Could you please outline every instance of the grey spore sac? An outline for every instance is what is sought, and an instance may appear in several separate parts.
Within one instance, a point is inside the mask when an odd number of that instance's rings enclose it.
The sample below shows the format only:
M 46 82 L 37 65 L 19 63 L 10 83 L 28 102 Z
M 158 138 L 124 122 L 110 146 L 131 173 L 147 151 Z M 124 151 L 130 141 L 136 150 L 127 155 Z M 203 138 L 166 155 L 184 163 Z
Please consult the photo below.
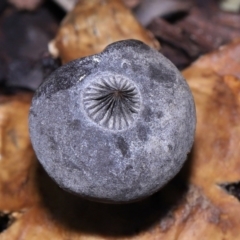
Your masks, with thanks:
M 113 43 L 102 52 L 96 55 L 75 60 L 59 68 L 39 87 L 34 96 L 30 110 L 29 121 L 30 134 L 33 147 L 40 162 L 48 173 L 62 188 L 86 198 L 102 202 L 121 203 L 135 201 L 147 197 L 160 189 L 178 173 L 190 152 L 194 138 L 196 119 L 195 106 L 191 92 L 186 82 L 173 64 L 158 52 L 138 40 L 126 40 Z

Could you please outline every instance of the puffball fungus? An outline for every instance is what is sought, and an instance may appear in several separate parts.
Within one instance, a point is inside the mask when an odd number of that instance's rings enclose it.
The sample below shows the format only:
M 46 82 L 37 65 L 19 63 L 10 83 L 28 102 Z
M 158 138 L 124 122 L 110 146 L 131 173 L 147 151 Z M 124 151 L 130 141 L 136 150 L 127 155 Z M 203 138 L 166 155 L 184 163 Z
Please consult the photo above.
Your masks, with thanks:
M 86 198 L 98 201 L 119 203 L 139 200 L 148 196 L 159 190 L 177 174 L 185 161 L 193 143 L 196 120 L 195 106 L 191 92 L 186 82 L 173 64 L 160 53 L 141 42 L 136 40 L 126 40 L 113 43 L 99 54 L 75 60 L 61 67 L 51 74 L 35 93 L 30 111 L 29 122 L 31 139 L 36 155 L 48 174 L 57 182 L 60 187 Z

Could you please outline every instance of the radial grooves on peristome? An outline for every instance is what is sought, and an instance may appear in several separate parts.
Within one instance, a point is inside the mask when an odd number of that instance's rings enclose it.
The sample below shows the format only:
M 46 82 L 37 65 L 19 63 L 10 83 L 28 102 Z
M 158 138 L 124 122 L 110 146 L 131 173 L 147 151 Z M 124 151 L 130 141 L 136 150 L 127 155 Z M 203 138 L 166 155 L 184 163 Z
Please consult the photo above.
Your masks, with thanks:
M 85 108 L 90 118 L 100 125 L 113 130 L 121 130 L 127 128 L 133 121 L 139 111 L 140 107 L 140 98 L 139 93 L 135 85 L 127 79 L 123 77 L 117 76 L 101 78 L 96 82 L 94 82 L 89 86 L 87 87 L 83 98 Z

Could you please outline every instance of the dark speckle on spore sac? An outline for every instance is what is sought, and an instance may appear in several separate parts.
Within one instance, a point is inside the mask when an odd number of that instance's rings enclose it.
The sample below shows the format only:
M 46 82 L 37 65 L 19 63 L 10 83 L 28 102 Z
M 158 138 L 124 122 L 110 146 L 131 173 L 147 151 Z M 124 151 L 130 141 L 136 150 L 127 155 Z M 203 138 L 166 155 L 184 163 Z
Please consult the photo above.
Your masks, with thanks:
M 168 148 L 170 151 L 174 148 L 173 147 L 171 144 L 168 144 Z
M 129 149 L 129 145 L 128 144 L 124 139 L 124 138 L 120 136 L 121 137 L 117 137 L 117 146 L 121 152 L 123 157 L 127 157 Z
M 167 88 L 172 88 L 174 84 L 176 78 L 175 73 L 169 73 L 168 71 L 164 70 L 163 69 L 161 65 L 157 66 L 151 65 L 150 64 L 149 69 L 150 78 L 155 80 L 157 82 L 163 84 L 161 85 Z
M 53 137 L 52 136 L 48 136 L 49 138 L 49 143 L 50 143 L 49 147 L 53 150 L 57 150 L 58 148 L 57 147 L 57 143 Z
M 30 114 L 35 117 L 37 117 L 37 115 L 33 109 L 30 109 Z
M 129 69 L 129 67 L 127 62 L 123 62 L 121 65 L 124 70 L 126 70 L 128 67 Z
M 159 119 L 163 117 L 164 115 L 162 111 L 160 111 L 156 113 L 157 118 Z
M 144 142 L 147 141 L 148 137 L 149 129 L 147 126 L 139 125 L 138 124 L 137 130 L 138 134 L 138 138 L 142 141 Z
M 127 165 L 126 170 L 127 171 L 129 171 L 133 169 L 133 166 L 131 165 Z
M 142 67 L 140 65 L 133 63 L 132 62 L 131 67 L 133 72 L 140 73 L 142 72 Z
M 149 106 L 145 106 L 145 108 L 144 108 L 142 113 L 143 117 L 146 122 L 150 122 L 152 117 L 153 117 L 153 112 Z
M 81 127 L 81 123 L 80 120 L 76 119 L 70 122 L 69 123 L 69 128 L 75 131 L 80 131 Z
M 151 122 L 156 115 L 156 118 L 161 119 L 164 115 L 162 111 L 159 111 L 154 113 L 150 107 L 148 106 L 146 106 L 142 112 L 143 117 L 146 123 L 147 122 Z

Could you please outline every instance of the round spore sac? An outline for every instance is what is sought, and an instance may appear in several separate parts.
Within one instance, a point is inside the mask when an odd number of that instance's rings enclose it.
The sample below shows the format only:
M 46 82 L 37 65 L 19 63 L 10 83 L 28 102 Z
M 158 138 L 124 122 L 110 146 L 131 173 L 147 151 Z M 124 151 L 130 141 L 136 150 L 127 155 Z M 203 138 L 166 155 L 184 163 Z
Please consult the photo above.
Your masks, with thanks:
M 177 174 L 185 161 L 193 143 L 196 123 L 196 116 L 193 98 L 188 85 L 174 65 L 160 53 L 137 40 L 126 40 L 111 44 L 102 52 L 96 55 L 75 60 L 61 67 L 48 77 L 35 93 L 30 111 L 29 120 L 30 135 L 33 147 L 40 162 L 50 176 L 64 189 L 89 199 L 105 202 L 120 203 L 135 201 L 147 197 L 159 190 Z

